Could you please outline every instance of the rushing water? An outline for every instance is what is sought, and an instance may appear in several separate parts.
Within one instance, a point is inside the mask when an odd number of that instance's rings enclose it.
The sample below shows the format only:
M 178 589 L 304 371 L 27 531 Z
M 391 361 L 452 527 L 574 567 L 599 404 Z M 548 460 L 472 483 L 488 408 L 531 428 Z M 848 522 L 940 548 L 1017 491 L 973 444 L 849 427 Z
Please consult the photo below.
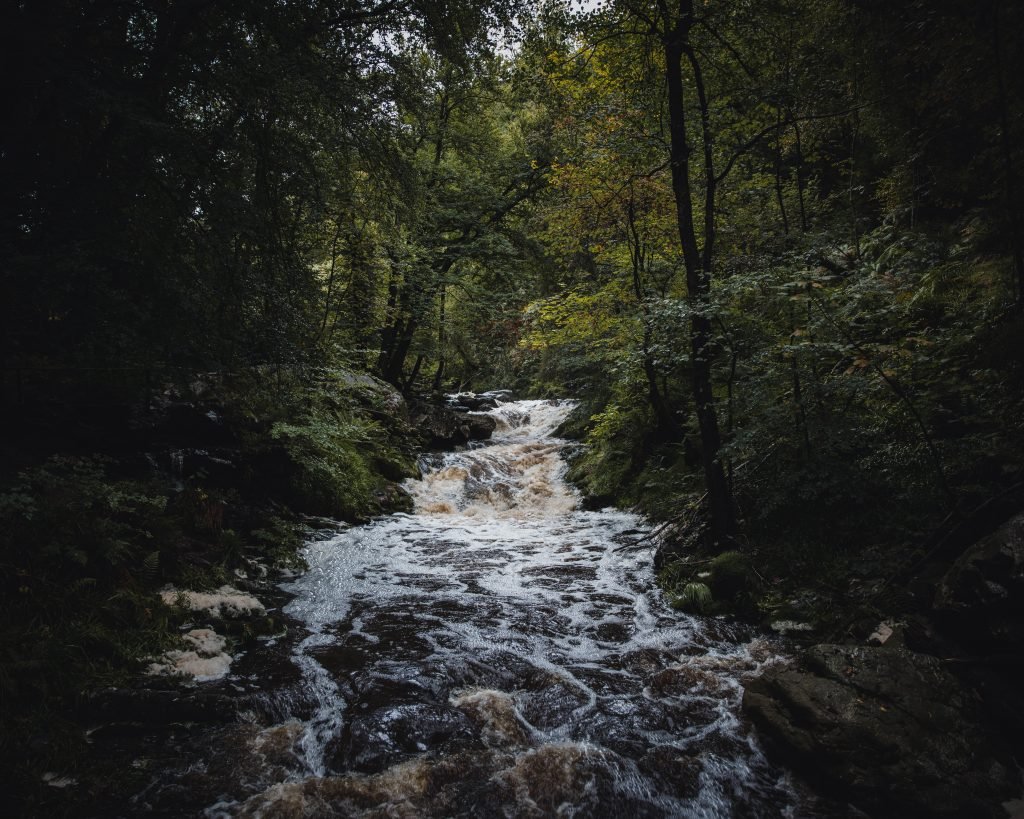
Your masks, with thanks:
M 305 627 L 289 648 L 295 679 L 266 694 L 262 710 L 218 740 L 237 749 L 229 766 L 215 749 L 194 765 L 218 793 L 206 816 L 539 817 L 543 816 L 704 817 L 805 815 L 785 774 L 767 763 L 738 715 L 742 677 L 778 660 L 770 643 L 717 621 L 688 617 L 670 609 L 654 586 L 650 549 L 634 545 L 648 531 L 639 517 L 619 511 L 583 512 L 563 476 L 562 446 L 552 433 L 571 408 L 568 402 L 520 401 L 497 408 L 498 429 L 489 444 L 435 458 L 422 481 L 410 482 L 416 513 L 390 516 L 307 547 L 308 572 L 290 585 L 286 613 Z

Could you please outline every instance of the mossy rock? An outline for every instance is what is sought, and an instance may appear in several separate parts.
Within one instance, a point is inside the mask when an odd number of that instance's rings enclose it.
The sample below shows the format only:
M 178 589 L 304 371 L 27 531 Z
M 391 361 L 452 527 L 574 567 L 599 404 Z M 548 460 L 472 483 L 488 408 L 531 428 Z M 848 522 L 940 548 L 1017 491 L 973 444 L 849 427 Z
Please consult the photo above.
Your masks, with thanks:
M 741 593 L 749 590 L 756 582 L 756 578 L 751 567 L 749 557 L 738 551 L 727 551 L 712 559 L 706 569 L 708 576 L 706 581 L 716 598 L 723 599 L 730 599 Z
M 659 581 L 666 590 L 672 607 L 692 613 L 719 615 L 757 616 L 759 611 L 757 603 L 762 593 L 760 581 L 752 567 L 749 556 L 739 551 L 729 551 L 716 556 L 708 561 L 694 560 L 678 560 L 668 564 L 659 574 Z

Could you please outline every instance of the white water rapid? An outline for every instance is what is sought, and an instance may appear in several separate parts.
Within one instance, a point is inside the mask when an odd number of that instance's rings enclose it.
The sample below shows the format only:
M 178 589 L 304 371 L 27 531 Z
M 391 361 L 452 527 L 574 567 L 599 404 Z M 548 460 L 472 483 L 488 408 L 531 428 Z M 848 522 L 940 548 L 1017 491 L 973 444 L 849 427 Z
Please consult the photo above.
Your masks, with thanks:
M 570 402 L 524 401 L 507 403 L 492 412 L 499 424 L 492 440 L 473 449 L 435 457 L 422 480 L 410 482 L 416 513 L 392 515 L 307 547 L 308 572 L 285 588 L 295 596 L 285 610 L 307 630 L 290 648 L 296 677 L 252 723 L 228 730 L 238 758 L 206 816 L 527 817 L 764 817 L 810 815 L 785 774 L 767 763 L 738 715 L 742 677 L 778 660 L 771 643 L 718 621 L 692 618 L 669 609 L 655 586 L 649 548 L 626 548 L 649 531 L 640 517 L 620 511 L 583 512 L 563 476 L 565 466 L 554 431 L 571 409 Z M 207 760 L 201 772 L 208 782 L 217 763 Z

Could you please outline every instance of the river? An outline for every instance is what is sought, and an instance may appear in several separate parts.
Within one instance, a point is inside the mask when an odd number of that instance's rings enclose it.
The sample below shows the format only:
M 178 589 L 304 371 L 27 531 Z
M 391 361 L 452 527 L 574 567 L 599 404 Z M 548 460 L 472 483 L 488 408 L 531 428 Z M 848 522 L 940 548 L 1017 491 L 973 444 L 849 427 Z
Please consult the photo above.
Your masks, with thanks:
M 432 457 L 421 480 L 406 484 L 415 499 L 415 513 L 392 515 L 307 546 L 308 571 L 287 585 L 286 615 L 299 625 L 279 648 L 291 673 L 272 683 L 261 678 L 258 661 L 240 662 L 230 683 L 240 692 L 259 688 L 247 719 L 216 734 L 187 764 L 139 797 L 136 807 L 171 813 L 203 795 L 207 817 L 245 816 L 488 817 L 764 817 L 808 815 L 814 811 L 783 771 L 768 763 L 739 713 L 743 678 L 779 660 L 777 645 L 742 626 L 680 614 L 669 607 L 654 584 L 650 545 L 637 543 L 650 529 L 640 517 L 619 510 L 583 511 L 564 477 L 563 442 L 553 435 L 573 405 L 556 401 L 518 401 L 492 411 L 499 425 L 490 441 L 465 451 Z

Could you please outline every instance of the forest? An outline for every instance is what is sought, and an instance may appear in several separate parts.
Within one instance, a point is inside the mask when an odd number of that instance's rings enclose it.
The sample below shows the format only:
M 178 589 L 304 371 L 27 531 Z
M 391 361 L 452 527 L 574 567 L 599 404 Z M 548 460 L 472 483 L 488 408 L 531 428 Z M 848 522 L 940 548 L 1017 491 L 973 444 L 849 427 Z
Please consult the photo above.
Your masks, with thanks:
M 1024 631 L 1024 5 L 1004 0 L 411 0 L 32 0 L 0 10 L 0 377 L 0 753 L 20 816 L 202 815 L 311 815 L 508 816 L 605 815 L 1005 816 L 1022 809 Z M 615 751 L 682 801 L 576 803 L 560 792 L 426 803 L 422 793 L 389 812 L 380 777 L 419 758 L 405 746 L 367 763 L 355 717 L 343 717 L 341 762 L 310 763 L 320 802 L 258 809 L 222 784 L 180 803 L 150 784 L 159 761 L 125 767 L 147 745 L 179 750 L 240 722 L 278 725 L 268 715 L 244 718 L 225 683 L 156 684 L 143 671 L 204 622 L 182 590 L 257 594 L 265 605 L 215 627 L 250 658 L 281 641 L 279 667 L 304 669 L 303 626 L 278 584 L 316 568 L 308 544 L 424 512 L 418 480 L 503 430 L 521 401 L 536 421 L 557 406 L 564 457 L 553 468 L 590 522 L 636 514 L 638 537 L 607 549 L 649 572 L 636 594 L 741 646 L 766 640 L 783 659 L 728 671 L 743 683 L 723 689 L 770 762 L 794 780 L 795 813 L 779 814 L 778 793 L 704 806 L 713 749 Z M 432 761 L 486 739 L 458 686 L 415 719 L 463 723 L 420 743 Z M 506 692 L 534 739 L 570 717 L 536 717 L 529 680 L 505 687 L 473 680 L 479 690 Z M 844 696 L 878 698 L 884 721 L 829 722 L 815 709 Z M 563 677 L 541 689 L 547 704 L 575 689 Z M 541 742 L 498 777 L 554 751 Z M 666 670 L 644 671 L 646 697 Z M 587 750 L 566 769 L 583 778 Z

